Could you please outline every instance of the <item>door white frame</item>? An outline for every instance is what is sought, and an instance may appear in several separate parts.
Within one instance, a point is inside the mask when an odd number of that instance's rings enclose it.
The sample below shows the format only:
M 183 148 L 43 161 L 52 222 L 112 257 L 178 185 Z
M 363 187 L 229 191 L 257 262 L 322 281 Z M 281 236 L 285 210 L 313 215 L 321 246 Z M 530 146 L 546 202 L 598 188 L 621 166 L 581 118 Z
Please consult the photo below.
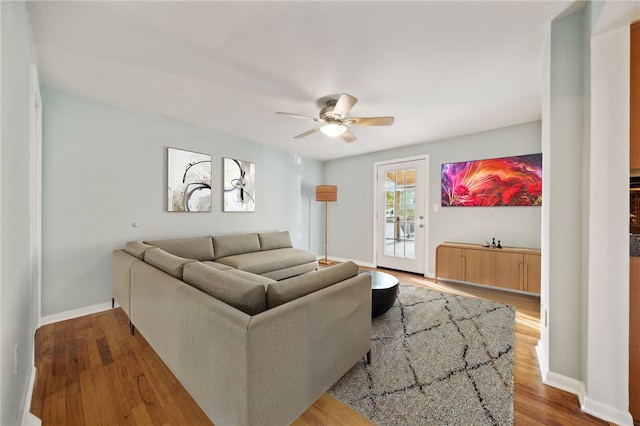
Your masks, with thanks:
M 42 101 L 39 86 L 39 82 L 36 65 L 31 65 L 30 117 L 30 224 L 31 282 L 31 299 L 30 328 L 34 333 L 41 321 L 41 282 L 42 232 L 41 228 L 42 218 Z
M 377 162 L 373 163 L 373 209 L 373 261 L 374 267 L 378 267 L 378 239 L 379 235 L 377 215 L 379 198 L 378 192 L 378 167 L 398 163 L 419 160 L 424 160 L 425 164 L 425 177 L 426 181 L 424 187 L 424 194 L 423 194 L 425 206 L 424 211 L 425 237 L 423 239 L 424 267 L 423 276 L 427 277 L 427 272 L 429 269 L 429 222 L 429 177 L 429 154 L 415 156 Z
M 30 134 L 30 206 L 29 211 L 30 219 L 30 267 L 31 271 L 30 280 L 30 295 L 31 299 L 29 317 L 29 329 L 34 337 L 33 350 L 31 354 L 31 370 L 27 392 L 25 398 L 20 424 L 24 426 L 40 426 L 42 421 L 30 412 L 30 404 L 35 384 L 36 371 L 35 362 L 35 332 L 41 324 L 42 316 L 41 312 L 42 250 L 42 128 L 42 103 L 36 66 L 32 63 L 30 72 L 31 82 L 29 104 L 30 116 L 29 120 Z

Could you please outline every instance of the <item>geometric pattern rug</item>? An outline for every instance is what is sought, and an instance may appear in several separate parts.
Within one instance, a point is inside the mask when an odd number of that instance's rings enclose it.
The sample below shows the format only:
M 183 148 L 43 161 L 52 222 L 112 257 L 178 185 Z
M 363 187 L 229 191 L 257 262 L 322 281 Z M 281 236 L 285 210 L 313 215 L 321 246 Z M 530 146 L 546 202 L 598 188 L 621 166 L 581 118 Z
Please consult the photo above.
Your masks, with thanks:
M 515 308 L 495 302 L 452 294 L 414 286 L 401 284 L 396 302 L 388 312 L 372 320 L 372 357 L 370 366 L 361 360 L 327 392 L 378 425 L 513 425 L 514 355 Z

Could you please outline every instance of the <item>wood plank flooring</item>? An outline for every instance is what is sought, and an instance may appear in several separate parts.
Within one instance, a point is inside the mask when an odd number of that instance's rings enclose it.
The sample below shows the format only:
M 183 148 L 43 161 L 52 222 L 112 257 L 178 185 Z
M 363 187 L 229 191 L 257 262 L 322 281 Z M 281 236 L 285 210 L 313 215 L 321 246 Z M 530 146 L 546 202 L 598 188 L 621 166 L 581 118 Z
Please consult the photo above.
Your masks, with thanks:
M 128 326 L 128 319 L 120 308 L 40 327 L 35 336 L 35 359 L 37 374 L 31 405 L 31 412 L 42 420 L 42 426 L 56 425 L 212 425 L 210 421 L 138 332 L 131 337 Z M 542 384 L 534 348 L 539 338 L 539 301 L 537 297 L 459 284 L 443 283 L 436 284 L 418 275 L 392 271 L 386 271 L 398 276 L 401 282 L 498 301 L 516 306 L 515 425 L 607 425 L 608 423 L 582 413 L 576 396 Z M 371 425 L 372 423 L 325 393 L 293 423 L 297 426 L 321 426 L 325 425 L 348 426 Z M 269 425 L 269 419 L 265 419 L 264 425 Z

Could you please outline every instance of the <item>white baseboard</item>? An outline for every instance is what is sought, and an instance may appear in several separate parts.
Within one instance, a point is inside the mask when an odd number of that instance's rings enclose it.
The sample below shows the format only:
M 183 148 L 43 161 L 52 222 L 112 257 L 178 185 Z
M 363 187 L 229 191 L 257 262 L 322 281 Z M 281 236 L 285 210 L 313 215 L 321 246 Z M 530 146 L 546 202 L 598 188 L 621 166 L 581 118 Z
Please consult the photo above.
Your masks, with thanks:
M 542 349 L 542 343 L 543 342 L 539 341 L 535 348 L 539 369 L 540 370 L 543 383 L 547 382 L 546 381 L 546 378 L 549 371 L 546 357 L 541 353 Z
M 348 261 L 352 261 L 357 264 L 363 266 L 374 268 L 376 267 L 376 265 L 372 263 L 351 259 L 346 259 L 334 257 L 328 257 L 327 259 L 330 261 L 334 261 L 343 263 Z M 324 260 L 324 257 L 320 257 L 322 258 L 318 258 L 318 261 Z
M 623 411 L 607 405 L 588 397 L 583 382 L 549 371 L 545 359 L 540 352 L 542 350 L 540 342 L 536 347 L 536 351 L 543 384 L 574 394 L 578 397 L 580 405 L 582 411 L 586 413 L 608 422 L 614 423 L 621 426 L 633 426 L 633 421 L 632 417 L 628 411 Z
M 40 419 L 31 413 L 29 412 L 27 413 L 26 413 L 22 423 L 23 426 L 41 426 L 42 424 L 41 419 Z
M 546 375 L 546 379 L 542 379 L 544 384 L 573 394 L 577 395 L 581 402 L 585 398 L 586 394 L 584 386 L 582 382 L 572 378 L 550 371 L 548 371 Z
M 42 424 L 41 419 L 40 419 L 34 415 L 32 413 L 28 412 L 23 419 L 22 425 L 25 426 L 41 426 Z
M 23 426 L 41 426 L 42 422 L 37 416 L 33 415 L 30 411 L 30 407 L 34 388 L 36 375 L 37 371 L 34 365 L 31 371 L 30 375 L 28 388 L 26 393 L 24 407 L 21 424 Z
M 375 263 L 357 260 L 351 259 L 347 259 L 332 257 L 328 257 L 329 262 L 330 261 L 334 261 L 341 262 L 352 261 L 358 265 L 373 268 L 377 268 L 377 265 Z M 434 273 L 425 272 L 423 275 L 426 278 L 433 280 L 435 275 Z M 324 257 L 323 257 L 316 259 L 319 261 L 324 260 Z
M 587 397 L 581 400 L 581 408 L 584 412 L 609 422 L 622 426 L 633 426 L 633 419 L 629 411 L 620 410 Z
M 80 308 L 43 317 L 41 319 L 41 326 L 67 320 L 76 318 L 82 316 L 96 313 L 108 310 L 112 308 L 111 302 L 106 302 L 108 303 L 99 304 L 82 308 Z

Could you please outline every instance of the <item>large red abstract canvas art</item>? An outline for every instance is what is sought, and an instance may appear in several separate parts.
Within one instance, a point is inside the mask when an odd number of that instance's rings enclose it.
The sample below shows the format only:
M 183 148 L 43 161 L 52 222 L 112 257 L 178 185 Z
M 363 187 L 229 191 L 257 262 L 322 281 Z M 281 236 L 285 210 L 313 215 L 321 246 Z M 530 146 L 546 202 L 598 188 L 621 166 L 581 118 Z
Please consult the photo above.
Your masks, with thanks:
M 464 162 L 442 164 L 441 173 L 442 206 L 540 206 L 542 202 L 542 153 L 526 155 Z

